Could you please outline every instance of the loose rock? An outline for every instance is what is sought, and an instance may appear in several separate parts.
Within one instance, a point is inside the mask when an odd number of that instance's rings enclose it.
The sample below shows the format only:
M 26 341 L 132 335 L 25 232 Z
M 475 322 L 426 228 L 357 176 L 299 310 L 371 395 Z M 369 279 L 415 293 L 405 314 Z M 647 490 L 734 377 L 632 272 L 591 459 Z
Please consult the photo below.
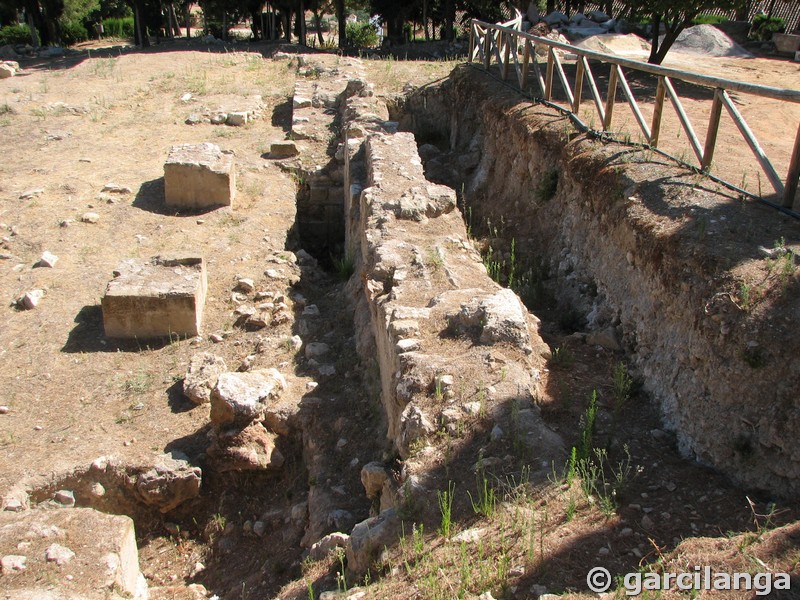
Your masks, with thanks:
M 44 251 L 41 256 L 39 260 L 33 267 L 42 267 L 51 268 L 55 266 L 59 259 L 59 257 L 53 254 L 48 251 Z
M 241 425 L 246 425 L 265 409 L 267 401 L 277 398 L 286 387 L 286 380 L 276 369 L 265 369 L 243 373 L 224 373 L 219 376 L 217 383 L 211 394 L 211 420 L 216 426 Z
M 27 568 L 26 567 L 27 557 L 20 555 L 7 555 L 0 559 L 0 566 L 2 566 L 2 574 L 9 574 L 14 571 L 21 571 Z
M 205 352 L 192 357 L 183 385 L 184 394 L 197 405 L 210 402 L 212 391 L 217 384 L 218 379 L 221 374 L 227 371 L 227 366 L 223 358 Z
M 72 560 L 75 556 L 75 554 L 71 549 L 56 543 L 54 543 L 46 549 L 45 555 L 48 562 L 54 562 L 59 566 L 66 564 Z
M 54 497 L 55 501 L 63 506 L 68 507 L 73 507 L 75 504 L 75 499 L 74 492 L 70 490 L 60 490 L 55 493 Z
M 154 467 L 138 476 L 136 484 L 136 490 L 144 503 L 158 508 L 160 512 L 166 513 L 188 500 L 196 497 L 199 493 L 201 481 L 201 471 L 199 467 L 191 466 L 185 456 L 177 451 L 170 454 L 165 454 L 160 457 L 158 462 Z
M 34 289 L 26 293 L 17 300 L 17 305 L 25 310 L 31 310 L 37 307 L 44 296 L 44 290 L 40 289 Z

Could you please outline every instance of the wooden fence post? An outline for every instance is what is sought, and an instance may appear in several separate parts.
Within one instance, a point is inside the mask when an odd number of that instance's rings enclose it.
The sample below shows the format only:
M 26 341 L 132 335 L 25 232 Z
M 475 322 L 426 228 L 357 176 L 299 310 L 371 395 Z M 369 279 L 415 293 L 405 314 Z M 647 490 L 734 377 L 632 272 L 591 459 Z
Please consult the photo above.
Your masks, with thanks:
M 717 88 L 714 94 L 707 132 L 701 164 L 701 169 L 706 172 L 710 169 L 714 154 L 716 141 L 718 133 L 722 108 L 721 90 Z
M 796 137 L 788 174 L 784 191 L 783 204 L 784 208 L 792 208 L 798 187 L 798 180 L 800 177 L 800 124 Z
M 618 66 L 612 63 L 610 73 L 608 87 L 605 109 L 605 117 L 603 123 L 603 127 L 604 131 L 609 131 L 612 122 L 613 112 L 617 88 L 618 76 Z

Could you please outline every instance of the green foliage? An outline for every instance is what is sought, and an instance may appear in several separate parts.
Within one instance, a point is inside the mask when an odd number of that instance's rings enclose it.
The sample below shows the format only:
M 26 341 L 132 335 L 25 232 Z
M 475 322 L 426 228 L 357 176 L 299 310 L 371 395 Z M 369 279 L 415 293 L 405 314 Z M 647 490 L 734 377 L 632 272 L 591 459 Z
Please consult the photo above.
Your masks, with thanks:
M 615 366 L 613 374 L 613 384 L 614 406 L 615 413 L 619 411 L 627 403 L 630 398 L 633 385 L 633 380 L 629 373 L 626 365 L 622 361 Z
M 8 25 L 0 28 L 0 45 L 5 45 L 9 44 L 13 45 L 18 44 L 25 44 L 31 42 L 31 34 L 28 25 L 24 24 L 20 24 L 18 25 Z
M 332 256 L 332 260 L 334 268 L 340 280 L 345 281 L 349 280 L 355 271 L 355 262 L 353 256 L 346 254 L 338 258 Z
M 762 13 L 754 17 L 748 37 L 753 40 L 762 41 L 769 41 L 774 33 L 781 33 L 785 31 L 786 23 L 784 19 L 776 17 L 770 17 Z
M 593 440 L 596 424 L 596 419 L 598 407 L 597 404 L 597 390 L 593 390 L 590 401 L 584 414 L 581 419 L 581 438 L 577 456 L 579 462 L 584 461 L 589 458 L 593 448 Z
M 481 472 L 479 472 L 477 490 L 477 498 L 474 498 L 468 490 L 468 494 L 474 513 L 485 517 L 490 518 L 494 515 L 496 509 L 497 499 L 496 492 L 494 488 L 490 486 L 487 477 Z
M 122 18 L 108 18 L 103 21 L 104 30 L 104 34 L 106 37 L 117 38 L 130 38 L 134 37 L 134 17 L 124 17 Z
M 549 365 L 552 366 L 567 368 L 571 366 L 574 362 L 574 356 L 567 346 L 562 345 L 552 350 Z
M 99 9 L 100 5 L 99 0 L 63 0 L 64 10 L 60 17 L 60 23 L 63 28 L 65 24 L 70 24 L 71 27 L 78 23 L 83 24 L 82 22 L 87 18 L 89 14 Z
M 452 482 L 448 482 L 448 490 L 437 492 L 438 500 L 441 516 L 441 522 L 439 530 L 440 535 L 446 539 L 450 539 L 453 494 L 454 496 L 455 483 L 451 481 Z
M 578 462 L 578 471 L 581 481 L 581 486 L 587 498 L 596 500 L 601 511 L 604 515 L 609 516 L 613 515 L 618 505 L 620 497 L 630 482 L 638 473 L 639 469 L 633 465 L 628 445 L 624 445 L 624 457 L 616 464 L 612 463 L 605 449 L 594 449 L 591 455 Z
M 88 40 L 89 36 L 86 28 L 81 21 L 67 21 L 60 24 L 61 30 L 61 39 L 63 44 L 69 46 Z
M 346 26 L 346 32 L 348 43 L 353 46 L 364 47 L 373 47 L 379 44 L 376 28 L 371 24 L 367 22 L 355 22 L 357 23 L 348 22 Z
M 716 25 L 723 23 L 730 20 L 726 17 L 718 15 L 706 14 L 701 14 L 696 17 L 692 20 L 692 24 L 695 25 L 705 24 Z

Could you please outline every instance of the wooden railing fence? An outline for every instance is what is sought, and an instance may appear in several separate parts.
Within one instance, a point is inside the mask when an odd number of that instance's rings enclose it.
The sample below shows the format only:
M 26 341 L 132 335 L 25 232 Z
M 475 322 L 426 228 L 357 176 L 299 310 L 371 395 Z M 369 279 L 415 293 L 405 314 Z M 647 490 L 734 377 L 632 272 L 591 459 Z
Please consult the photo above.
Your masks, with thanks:
M 592 129 L 581 122 L 578 113 L 586 82 L 604 133 L 610 131 L 617 90 L 621 89 L 647 144 L 657 149 L 665 104 L 668 99 L 675 112 L 698 163 L 697 168 L 708 173 L 715 155 L 716 144 L 723 108 L 727 112 L 761 167 L 780 200 L 782 208 L 792 211 L 800 177 L 800 123 L 782 125 L 781 130 L 796 133 L 787 175 L 781 177 L 757 140 L 755 135 L 732 100 L 729 91 L 800 104 L 800 91 L 740 82 L 654 65 L 588 50 L 519 31 L 519 27 L 509 27 L 509 23 L 493 24 L 472 20 L 468 61 L 478 61 L 488 70 L 493 61 L 499 66 L 501 77 L 507 80 L 513 67 L 520 89 L 528 89 L 531 77 L 538 88 L 541 98 L 569 112 L 587 129 Z M 713 99 L 704 144 L 700 142 L 690 119 L 672 82 L 681 81 L 706 87 L 713 91 Z M 627 80 L 623 68 L 655 75 L 658 79 L 651 121 L 647 122 Z M 589 59 L 599 61 L 610 68 L 606 97 L 602 98 Z M 570 83 L 557 50 L 564 51 L 577 57 L 574 81 Z M 558 81 L 567 99 L 566 103 L 554 100 L 554 85 Z M 536 46 L 547 47 L 547 61 L 543 64 L 537 59 Z M 722 181 L 735 189 L 734 183 Z

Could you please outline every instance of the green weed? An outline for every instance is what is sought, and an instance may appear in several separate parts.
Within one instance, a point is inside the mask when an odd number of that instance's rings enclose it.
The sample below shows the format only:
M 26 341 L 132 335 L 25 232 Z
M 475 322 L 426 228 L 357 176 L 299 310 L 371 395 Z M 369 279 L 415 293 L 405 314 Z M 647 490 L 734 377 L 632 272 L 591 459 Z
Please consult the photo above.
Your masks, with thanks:
M 473 510 L 477 514 L 489 518 L 491 518 L 495 513 L 497 501 L 496 492 L 494 488 L 490 486 L 488 480 L 483 472 L 479 470 L 477 498 L 474 498 L 468 490 L 468 493 Z
M 333 265 L 338 277 L 342 281 L 348 281 L 355 271 L 355 261 L 351 254 L 345 254 L 340 257 L 331 257 L 332 259 Z
M 581 431 L 580 445 L 577 457 L 579 462 L 587 460 L 590 456 L 593 446 L 593 437 L 595 432 L 597 412 L 597 390 L 595 389 L 592 393 L 589 403 L 585 412 L 580 421 Z
M 441 521 L 439 530 L 439 534 L 446 539 L 450 539 L 451 525 L 452 505 L 455 486 L 454 482 L 450 481 L 448 484 L 448 490 L 437 492 L 439 507 L 441 515 Z
M 571 366 L 574 362 L 574 356 L 568 347 L 562 345 L 553 350 L 549 362 L 551 366 L 567 368 Z
M 625 406 L 630 399 L 633 383 L 633 379 L 629 373 L 626 365 L 622 361 L 615 366 L 613 374 L 613 387 L 614 409 L 616 415 Z

